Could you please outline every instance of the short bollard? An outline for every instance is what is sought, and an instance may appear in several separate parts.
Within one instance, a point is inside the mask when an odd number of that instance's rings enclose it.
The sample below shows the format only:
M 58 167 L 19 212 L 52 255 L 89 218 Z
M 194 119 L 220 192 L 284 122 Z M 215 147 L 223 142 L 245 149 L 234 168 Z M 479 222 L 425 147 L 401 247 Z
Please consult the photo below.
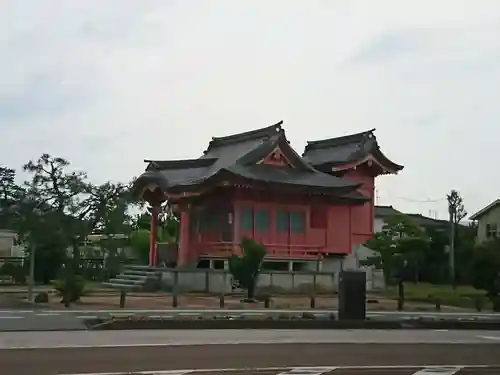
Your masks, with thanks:
M 222 294 L 220 295 L 219 304 L 220 308 L 224 308 L 225 304 L 225 299 L 224 294 Z
M 405 295 L 404 288 L 404 284 L 402 279 L 400 279 L 398 283 L 398 305 L 397 307 L 398 311 L 402 311 L 404 308 L 404 303 Z
M 475 303 L 475 307 L 478 312 L 481 312 L 483 308 L 483 299 L 479 297 L 476 297 L 474 301 Z
M 439 298 L 438 297 L 435 301 L 435 305 L 436 311 L 441 311 L 441 302 Z
M 173 308 L 177 308 L 178 306 L 178 295 L 176 294 L 175 293 L 172 297 L 172 306 Z
M 266 296 L 264 300 L 264 308 L 269 308 L 270 306 L 270 297 L 268 296 Z
M 120 300 L 119 304 L 120 308 L 124 308 L 125 307 L 126 297 L 126 291 L 122 290 L 120 292 Z
M 310 297 L 310 308 L 313 309 L 315 308 L 315 296 L 313 295 L 311 296 Z
M 398 311 L 402 311 L 404 307 L 404 299 L 400 296 L 399 298 L 398 296 L 397 305 L 397 309 Z

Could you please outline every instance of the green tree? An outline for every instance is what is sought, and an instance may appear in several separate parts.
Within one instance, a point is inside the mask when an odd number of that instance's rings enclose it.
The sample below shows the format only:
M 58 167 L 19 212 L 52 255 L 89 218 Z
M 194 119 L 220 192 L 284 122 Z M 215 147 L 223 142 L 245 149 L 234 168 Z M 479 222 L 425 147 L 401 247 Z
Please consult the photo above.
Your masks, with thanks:
M 366 246 L 377 253 L 361 262 L 364 266 L 373 266 L 384 271 L 384 276 L 387 284 L 391 284 L 394 278 L 400 279 L 403 275 L 408 278 L 408 273 L 411 273 L 413 280 L 418 281 L 418 277 L 423 260 L 423 254 L 429 243 L 428 238 L 423 230 L 416 226 L 409 217 L 399 214 L 387 218 L 381 232 L 375 233 L 372 239 L 367 242 Z
M 243 238 L 241 244 L 242 256 L 234 255 L 229 258 L 229 269 L 234 279 L 238 282 L 239 286 L 247 290 L 247 302 L 253 302 L 255 295 L 255 288 L 262 263 L 265 257 L 267 250 L 264 245 L 248 238 Z
M 17 208 L 17 204 L 22 194 L 22 188 L 15 183 L 16 173 L 14 169 L 8 168 L 0 165 L 0 228 L 5 229 L 14 229 L 15 225 L 15 219 L 16 217 L 15 212 Z
M 457 190 L 452 190 L 447 196 L 448 207 L 450 218 L 450 241 L 449 252 L 450 250 L 449 259 L 450 281 L 454 288 L 456 287 L 455 246 L 456 240 L 456 231 L 458 223 L 467 215 L 467 210 L 466 212 L 462 197 Z
M 475 288 L 485 290 L 487 295 L 491 300 L 495 311 L 500 311 L 500 239 L 493 239 L 482 244 L 476 247 L 474 251 L 473 270 L 473 285 Z
M 427 234 L 429 239 L 429 244 L 424 250 L 421 271 L 421 281 L 430 282 L 428 283 L 439 284 L 445 283 L 449 280 L 448 273 L 448 256 L 446 252 L 446 249 L 449 243 L 449 239 L 447 227 L 443 226 L 443 227 L 430 226 L 425 228 Z
M 126 189 L 120 184 L 107 183 L 96 187 L 88 181 L 87 176 L 84 172 L 68 171 L 70 164 L 66 159 L 59 157 L 53 157 L 48 154 L 44 154 L 36 160 L 28 162 L 23 168 L 26 172 L 31 173 L 31 180 L 25 184 L 30 197 L 42 207 L 42 220 L 52 228 L 56 228 L 50 234 L 56 235 L 65 249 L 72 248 L 72 257 L 66 258 L 65 271 L 65 286 L 70 289 L 75 287 L 78 280 L 75 276 L 79 273 L 80 257 L 80 245 L 84 243 L 85 238 L 98 226 L 104 227 L 109 225 L 111 216 L 122 216 L 122 202 Z M 73 291 L 69 291 L 70 295 L 74 296 Z M 120 219 L 120 226 L 124 220 Z M 62 300 L 68 301 L 64 296 Z M 32 245 L 39 246 L 34 243 Z
M 141 263 L 148 264 L 149 260 L 149 251 L 150 231 L 146 229 L 137 229 L 131 233 L 130 238 L 130 245 L 141 262 Z

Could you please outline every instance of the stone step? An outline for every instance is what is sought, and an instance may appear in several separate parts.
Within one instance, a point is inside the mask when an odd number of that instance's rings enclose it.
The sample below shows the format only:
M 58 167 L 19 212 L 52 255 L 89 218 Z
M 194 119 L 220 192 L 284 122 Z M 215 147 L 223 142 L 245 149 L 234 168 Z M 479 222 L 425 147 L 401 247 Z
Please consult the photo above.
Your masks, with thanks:
M 118 277 L 109 280 L 109 283 L 121 284 L 134 285 L 140 285 L 140 286 L 144 285 L 147 280 L 128 279 L 123 279 Z
M 157 272 L 149 271 L 138 270 L 132 269 L 124 269 L 122 273 L 122 274 L 133 275 L 137 275 L 151 277 L 155 277 L 159 274 Z
M 107 282 L 102 284 L 105 287 L 112 288 L 110 289 L 127 290 L 137 290 L 142 288 L 142 285 L 136 285 L 124 284 L 111 282 Z
M 133 274 L 122 273 L 115 278 L 119 279 L 136 280 L 141 280 L 146 281 L 150 278 L 152 278 L 149 275 Z
M 152 272 L 158 272 L 158 270 L 156 267 L 152 267 L 144 265 L 125 265 L 124 268 L 124 270 L 138 270 Z

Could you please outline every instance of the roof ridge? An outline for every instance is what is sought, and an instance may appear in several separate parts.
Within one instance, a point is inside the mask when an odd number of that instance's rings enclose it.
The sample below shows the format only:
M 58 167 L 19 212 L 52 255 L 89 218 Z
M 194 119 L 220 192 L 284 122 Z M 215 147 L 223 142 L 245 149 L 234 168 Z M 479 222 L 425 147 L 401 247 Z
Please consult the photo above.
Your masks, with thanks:
M 371 138 L 376 139 L 375 135 L 372 133 L 376 130 L 374 128 L 370 130 L 348 135 L 320 140 L 312 141 L 308 141 L 305 148 L 304 153 L 308 151 L 313 150 L 332 147 L 333 146 L 338 146 L 351 143 L 360 142 L 364 141 Z
M 270 153 L 274 148 L 279 147 L 281 142 L 283 142 L 283 146 L 288 148 L 291 155 L 296 158 L 300 165 L 296 165 L 296 167 L 303 171 L 313 172 L 312 171 L 318 172 L 298 154 L 287 139 L 284 131 L 280 131 L 262 142 L 262 143 L 253 148 L 236 160 L 234 164 L 240 164 L 247 165 L 254 162 L 255 154 L 257 155 L 263 151 Z M 259 157 L 268 156 L 266 155 L 259 155 Z
M 213 164 L 218 158 L 199 158 L 197 159 L 190 159 L 168 160 L 143 160 L 147 163 L 149 163 L 147 169 L 163 170 L 176 169 L 187 169 L 194 168 L 207 167 Z
M 256 140 L 262 138 L 268 138 L 280 132 L 284 132 L 284 129 L 282 128 L 283 120 L 273 125 L 245 132 L 222 137 L 212 137 L 212 138 L 205 153 L 211 148 L 223 146 L 247 141 L 252 140 Z

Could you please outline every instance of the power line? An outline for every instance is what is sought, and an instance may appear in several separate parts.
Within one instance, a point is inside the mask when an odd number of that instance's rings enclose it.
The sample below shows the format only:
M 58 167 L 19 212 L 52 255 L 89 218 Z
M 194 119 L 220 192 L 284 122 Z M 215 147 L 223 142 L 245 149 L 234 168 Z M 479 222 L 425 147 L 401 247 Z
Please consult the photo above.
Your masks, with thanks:
M 431 198 L 425 199 L 417 199 L 400 196 L 393 194 L 390 192 L 388 192 L 388 196 L 392 199 L 397 199 L 409 202 L 416 203 L 424 203 L 422 204 L 429 203 L 435 203 L 442 202 L 446 201 L 446 197 L 434 199 L 429 199 Z M 375 189 L 375 195 L 376 201 L 380 201 L 379 189 Z
M 441 202 L 446 200 L 446 198 L 435 199 L 431 199 L 421 200 L 414 199 L 403 197 L 395 197 L 398 199 L 414 203 L 434 203 Z

